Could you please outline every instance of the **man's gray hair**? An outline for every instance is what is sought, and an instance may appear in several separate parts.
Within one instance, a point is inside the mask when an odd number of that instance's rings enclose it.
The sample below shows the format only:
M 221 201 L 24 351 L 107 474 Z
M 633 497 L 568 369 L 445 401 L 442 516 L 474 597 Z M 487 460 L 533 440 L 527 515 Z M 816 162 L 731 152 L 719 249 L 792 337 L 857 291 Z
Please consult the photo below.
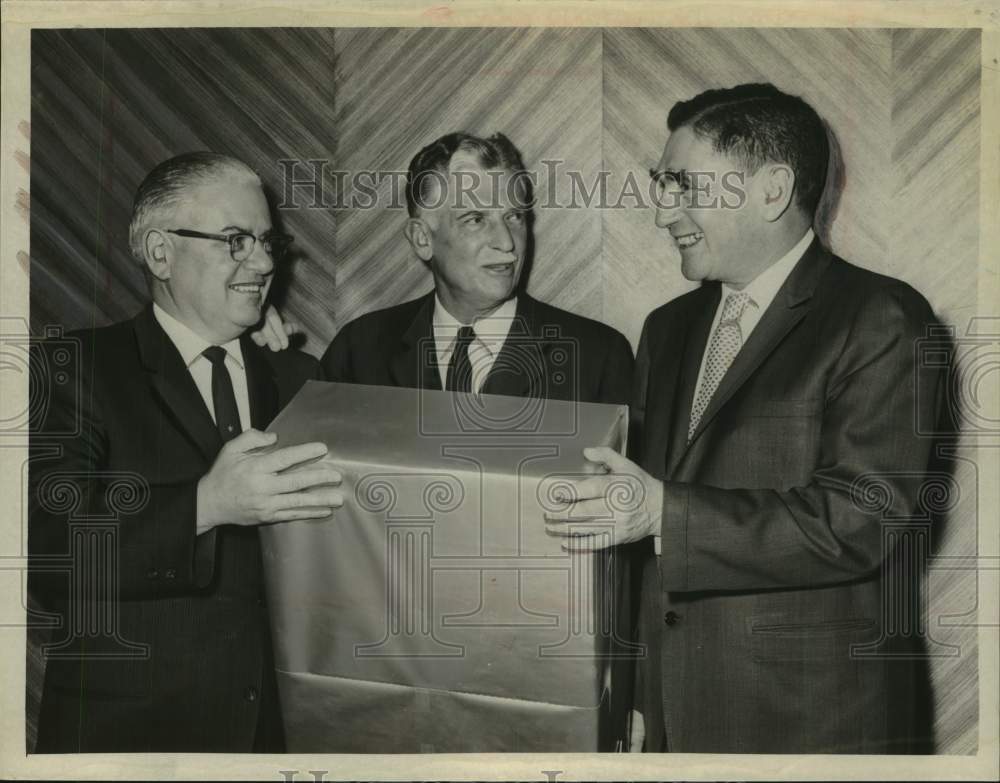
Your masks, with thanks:
M 129 244 L 132 255 L 145 269 L 144 245 L 145 235 L 163 208 L 174 206 L 183 201 L 186 192 L 194 186 L 210 182 L 222 173 L 245 172 L 247 177 L 260 182 L 259 175 L 248 165 L 236 158 L 209 151 L 197 151 L 176 156 L 157 165 L 145 178 L 136 192 L 129 229 Z

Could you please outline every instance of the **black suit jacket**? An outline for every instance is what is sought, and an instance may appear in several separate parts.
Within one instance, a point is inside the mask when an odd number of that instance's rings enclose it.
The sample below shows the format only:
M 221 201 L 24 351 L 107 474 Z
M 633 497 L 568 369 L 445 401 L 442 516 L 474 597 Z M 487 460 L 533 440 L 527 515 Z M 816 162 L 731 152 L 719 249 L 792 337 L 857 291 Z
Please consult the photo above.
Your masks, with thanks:
M 630 402 L 633 356 L 629 342 L 617 331 L 602 323 L 557 308 L 520 293 L 511 331 L 482 388 L 481 393 L 624 405 Z M 422 297 L 362 316 L 347 324 L 337 335 L 321 360 L 324 377 L 330 381 L 440 390 L 442 386 L 434 353 L 433 323 L 434 291 Z M 611 749 L 616 741 L 627 742 L 625 720 L 632 701 L 632 649 L 628 644 L 635 621 L 631 589 L 618 589 L 612 702 L 600 731 L 602 748 Z M 636 573 L 630 566 L 632 548 L 622 550 L 616 559 L 618 584 L 632 584 Z
M 518 298 L 516 314 L 509 335 L 480 392 L 487 394 L 621 404 L 628 404 L 631 394 L 632 350 L 624 336 L 605 324 L 553 307 L 522 293 Z M 440 374 L 434 356 L 433 317 L 434 292 L 422 297 L 359 317 L 341 329 L 320 361 L 324 377 L 327 381 L 441 390 Z
M 265 749 L 280 749 L 280 733 L 257 529 L 223 526 L 195 536 L 197 482 L 209 469 L 222 445 L 214 422 L 176 348 L 156 321 L 150 305 L 131 321 L 69 335 L 80 356 L 74 377 L 49 401 L 38 388 L 36 403 L 50 406 L 31 443 L 29 544 L 32 590 L 59 622 L 47 657 L 37 752 L 251 751 L 260 720 Z M 242 339 L 253 427 L 263 430 L 305 380 L 319 376 L 316 360 L 296 351 L 273 353 Z M 45 346 L 32 359 L 49 368 L 58 367 L 58 346 Z M 72 581 L 66 570 L 68 552 L 88 552 L 74 567 Z
M 918 367 L 916 344 L 936 322 L 927 301 L 905 283 L 855 267 L 828 252 L 816 240 L 800 260 L 725 375 L 690 441 L 686 437 L 696 380 L 720 294 L 718 284 L 705 285 L 657 309 L 648 317 L 638 352 L 633 444 L 637 460 L 664 483 L 662 557 L 654 557 L 650 539 L 642 586 L 641 633 L 650 647 L 637 698 L 647 719 L 647 748 L 681 752 L 804 753 L 878 753 L 920 750 L 928 729 L 918 697 L 928 693 L 920 636 L 896 633 L 919 602 L 919 567 L 886 573 L 894 521 L 916 520 L 933 444 L 915 424 L 936 420 L 941 378 L 936 369 Z

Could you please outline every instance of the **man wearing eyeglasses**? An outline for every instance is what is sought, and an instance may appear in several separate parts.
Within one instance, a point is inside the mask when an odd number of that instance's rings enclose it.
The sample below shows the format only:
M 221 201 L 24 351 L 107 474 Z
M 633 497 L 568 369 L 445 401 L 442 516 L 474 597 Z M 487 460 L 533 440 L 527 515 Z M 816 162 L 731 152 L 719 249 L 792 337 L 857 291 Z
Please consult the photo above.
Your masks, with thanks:
M 274 271 L 290 238 L 275 232 L 258 176 L 240 160 L 201 151 L 173 158 L 157 166 L 138 188 L 130 228 L 130 250 L 146 275 L 153 301 L 132 320 L 72 335 L 80 342 L 79 405 L 70 397 L 52 399 L 50 417 L 57 429 L 79 416 L 79 436 L 59 441 L 59 456 L 45 450 L 44 432 L 33 440 L 29 545 L 33 564 L 32 589 L 61 622 L 47 666 L 39 722 L 38 752 L 275 752 L 283 748 L 256 525 L 299 519 L 324 519 L 342 503 L 339 472 L 324 459 L 326 448 L 321 442 L 283 448 L 264 429 L 305 380 L 318 376 L 317 361 L 297 351 L 272 352 L 255 345 L 244 333 L 259 321 Z M 138 485 L 135 504 L 115 515 L 114 557 L 95 569 L 73 544 L 79 523 L 115 508 L 115 481 Z M 109 594 L 80 593 L 75 586 L 110 580 Z M 75 484 L 81 501 L 73 511 L 61 503 L 69 484 Z M 69 557 L 73 571 L 42 570 Z M 103 626 L 96 635 L 89 619 L 101 617 Z M 290 474 L 282 471 L 301 462 L 310 466 Z

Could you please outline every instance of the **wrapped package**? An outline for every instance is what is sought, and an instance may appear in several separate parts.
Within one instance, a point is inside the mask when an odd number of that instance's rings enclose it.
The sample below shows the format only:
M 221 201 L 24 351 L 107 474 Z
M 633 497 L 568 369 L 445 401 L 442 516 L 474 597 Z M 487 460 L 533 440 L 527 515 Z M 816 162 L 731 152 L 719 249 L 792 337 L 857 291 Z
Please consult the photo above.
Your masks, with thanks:
M 569 553 L 544 529 L 544 510 L 558 508 L 557 494 L 594 469 L 581 455 L 585 446 L 607 445 L 623 451 L 627 428 L 626 407 L 396 388 L 309 382 L 271 425 L 282 447 L 320 439 L 343 474 L 344 506 L 329 519 L 278 524 L 261 529 L 277 671 L 289 752 L 590 752 L 608 746 L 607 667 L 615 627 L 612 595 L 615 561 L 609 552 Z

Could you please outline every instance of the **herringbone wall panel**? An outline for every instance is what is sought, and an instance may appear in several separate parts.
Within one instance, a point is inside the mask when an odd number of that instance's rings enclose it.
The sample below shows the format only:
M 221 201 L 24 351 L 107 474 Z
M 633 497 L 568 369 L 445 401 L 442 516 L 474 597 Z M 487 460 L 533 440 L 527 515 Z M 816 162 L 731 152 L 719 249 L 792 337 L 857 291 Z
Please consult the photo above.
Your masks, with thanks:
M 463 130 L 479 135 L 503 132 L 518 146 L 529 168 L 545 160 L 561 160 L 563 169 L 580 172 L 587 183 L 595 179 L 601 164 L 601 30 L 494 29 L 369 29 L 337 31 L 337 168 L 351 173 L 366 170 L 405 172 L 411 158 L 420 148 L 447 132 Z M 338 327 L 361 313 L 407 300 L 432 288 L 429 273 L 412 253 L 402 234 L 407 216 L 404 208 L 391 208 L 393 181 L 387 179 L 379 189 L 379 204 L 373 209 L 344 209 L 337 230 L 337 287 L 333 305 Z M 601 223 L 596 209 L 537 209 L 534 262 L 528 290 L 542 300 L 600 319 L 605 301 L 601 288 Z
M 623 181 L 630 173 L 640 178 L 659 158 L 667 136 L 665 115 L 673 104 L 707 89 L 754 81 L 771 81 L 783 90 L 806 97 L 830 125 L 839 146 L 842 166 L 833 219 L 816 226 L 836 252 L 859 265 L 907 280 L 928 298 L 940 318 L 962 335 L 975 311 L 978 252 L 979 70 L 979 31 L 947 30 L 878 30 L 608 29 L 604 35 L 604 161 L 612 180 Z M 938 752 L 967 753 L 976 751 L 978 715 L 976 633 L 977 582 L 975 572 L 940 568 L 928 571 L 929 625 L 935 656 L 931 661 Z M 604 211 L 605 318 L 636 341 L 647 312 L 693 287 L 679 272 L 680 259 L 670 240 L 655 226 L 652 208 Z M 975 556 L 979 529 L 977 472 L 972 453 L 964 445 L 948 466 L 958 489 L 954 506 L 932 531 L 932 551 L 937 557 Z M 974 370 L 960 365 L 959 387 Z M 965 407 L 977 403 L 968 391 L 961 402 Z
M 978 729 L 977 613 L 982 602 L 976 571 L 947 568 L 948 557 L 975 557 L 987 518 L 979 512 L 980 482 L 989 479 L 978 470 L 973 446 L 983 421 L 977 421 L 978 405 L 990 405 L 974 388 L 989 346 L 968 342 L 969 332 L 975 333 L 979 247 L 980 73 L 980 33 L 976 30 L 892 30 L 892 192 L 888 272 L 911 283 L 926 295 L 945 324 L 955 330 L 956 379 L 951 388 L 951 401 L 959 406 L 965 432 L 950 464 L 959 491 L 954 507 L 934 532 L 934 553 L 941 557 L 941 567 L 929 571 L 929 633 L 942 657 L 932 660 L 937 737 L 941 752 L 964 753 L 976 750 Z
M 783 90 L 804 96 L 836 131 L 846 165 L 848 182 L 841 195 L 837 217 L 830 232 L 833 245 L 841 255 L 874 269 L 886 261 L 889 231 L 887 202 L 891 191 L 885 175 L 890 162 L 889 125 L 891 103 L 888 99 L 891 51 L 887 34 L 879 30 L 607 29 L 604 38 L 604 160 L 612 178 L 623 182 L 630 172 L 648 182 L 648 169 L 657 163 L 667 137 L 666 118 L 671 106 L 704 90 L 755 81 L 770 81 Z M 680 259 L 668 237 L 654 226 L 654 209 L 607 210 L 604 214 L 604 258 L 608 288 L 606 313 L 609 321 L 636 342 L 645 313 L 693 287 L 679 274 Z
M 961 341 L 975 312 L 978 241 L 979 121 L 979 39 L 976 31 L 907 30 L 547 29 L 373 29 L 37 30 L 32 37 L 31 296 L 33 329 L 55 322 L 69 328 L 104 324 L 130 316 L 147 300 L 142 275 L 127 253 L 127 224 L 134 189 L 151 166 L 178 152 L 206 148 L 237 155 L 257 167 L 274 196 L 285 229 L 296 236 L 296 259 L 276 288 L 282 311 L 305 327 L 309 352 L 319 355 L 340 326 L 364 312 L 403 301 L 430 289 L 430 278 L 401 235 L 406 216 L 398 179 L 384 174 L 373 206 L 351 204 L 350 176 L 365 172 L 403 172 L 417 149 L 449 130 L 508 134 L 540 179 L 530 291 L 543 300 L 606 321 L 636 341 L 646 313 L 691 287 L 680 275 L 677 254 L 653 224 L 653 212 L 621 194 L 630 176 L 642 193 L 666 138 L 665 118 L 671 104 L 710 87 L 764 79 L 807 98 L 828 121 L 839 142 L 843 171 L 830 219 L 818 226 L 838 253 L 863 266 L 900 277 L 920 289 Z M 931 634 L 948 653 L 932 660 L 939 752 L 964 753 L 975 750 L 978 710 L 974 615 L 979 598 L 975 574 L 941 568 L 929 573 Z M 933 538 L 935 556 L 976 555 L 979 475 L 972 450 L 963 444 L 952 463 L 962 497 Z M 607 170 L 605 204 L 624 208 L 564 208 L 573 197 L 570 172 L 589 190 Z M 322 190 L 286 183 L 281 160 L 317 161 L 323 167 Z M 976 376 L 978 352 L 962 353 L 959 381 Z M 299 163 L 294 177 L 308 181 L 312 164 Z
M 31 317 L 34 330 L 49 322 L 69 328 L 105 324 L 134 315 L 148 298 L 142 272 L 128 254 L 127 231 L 133 196 L 140 181 L 151 168 L 172 155 L 205 148 L 239 157 L 257 169 L 268 188 L 280 199 L 283 186 L 281 158 L 329 158 L 334 129 L 334 31 L 327 29 L 173 29 L 169 30 L 35 30 L 32 37 Z M 332 297 L 336 215 L 332 210 L 282 210 L 284 229 L 297 237 L 292 268 L 276 280 L 279 297 L 312 334 L 332 337 L 333 327 L 328 303 Z M 296 285 L 287 286 L 293 271 Z

